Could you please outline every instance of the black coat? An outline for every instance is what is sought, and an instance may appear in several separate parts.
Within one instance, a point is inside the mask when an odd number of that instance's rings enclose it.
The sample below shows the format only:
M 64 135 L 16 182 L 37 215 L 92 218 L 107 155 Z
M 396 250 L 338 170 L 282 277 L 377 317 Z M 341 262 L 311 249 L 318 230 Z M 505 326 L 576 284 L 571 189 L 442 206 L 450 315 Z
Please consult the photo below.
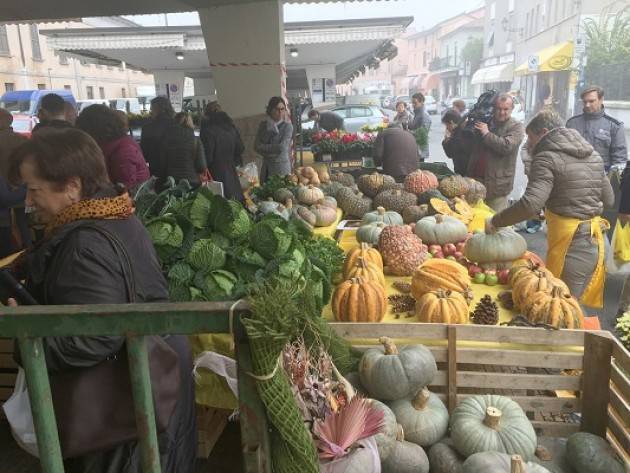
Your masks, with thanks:
M 128 303 L 125 282 L 126 270 L 108 239 L 93 229 L 79 227 L 87 221 L 78 221 L 65 226 L 29 256 L 27 263 L 28 276 L 27 287 L 40 303 L 56 305 L 61 304 L 81 304 Z M 187 336 L 168 336 L 164 339 L 178 353 L 182 379 L 180 396 L 166 431 L 159 435 L 162 471 L 166 473 L 193 473 L 196 454 L 196 436 L 194 390 L 192 375 L 192 356 Z M 125 220 L 108 220 L 92 221 L 118 237 L 129 255 L 135 283 L 137 302 L 159 302 L 168 300 L 167 284 L 161 271 L 153 245 L 143 224 L 133 216 Z M 121 350 L 124 344 L 124 337 L 101 336 L 97 337 L 49 337 L 44 340 L 47 364 L 50 371 L 59 371 L 93 366 Z M 126 443 L 106 452 L 99 452 L 66 461 L 66 472 L 95 473 L 141 473 L 139 445 L 135 441 Z
M 207 166 L 214 179 L 223 183 L 224 193 L 225 197 L 229 199 L 244 200 L 244 198 L 236 168 L 238 166 L 242 165 L 242 154 L 244 151 L 244 146 L 240 135 L 236 127 L 228 125 L 212 125 L 205 121 L 201 125 L 200 137 L 204 146 Z
M 190 184 L 197 185 L 200 183 L 200 174 L 205 168 L 205 160 L 203 157 L 203 149 L 195 135 L 193 130 L 187 127 L 176 124 L 166 129 L 161 145 L 160 156 L 159 160 L 160 164 L 157 171 L 152 174 L 163 180 L 170 176 L 174 178 L 176 182 L 186 178 Z
M 454 164 L 454 172 L 462 176 L 466 176 L 469 162 L 472 151 L 474 140 L 471 133 L 464 132 L 464 125 L 463 123 L 454 128 L 451 138 L 442 140 L 442 146 L 446 156 L 452 159 Z
M 165 117 L 162 117 L 152 120 L 142 127 L 140 144 L 143 155 L 149 166 L 151 175 L 157 176 L 159 172 L 163 173 L 164 171 L 160 169 L 160 155 L 162 140 L 166 133 L 166 130 L 175 124 L 173 119 Z

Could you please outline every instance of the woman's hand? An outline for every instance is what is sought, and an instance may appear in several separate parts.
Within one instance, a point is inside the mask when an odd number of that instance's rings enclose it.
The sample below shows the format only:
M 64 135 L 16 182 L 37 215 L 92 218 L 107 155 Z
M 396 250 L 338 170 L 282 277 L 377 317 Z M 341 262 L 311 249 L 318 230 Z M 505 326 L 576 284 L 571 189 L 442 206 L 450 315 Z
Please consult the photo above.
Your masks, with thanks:
M 7 306 L 10 307 L 18 307 L 18 305 L 17 301 L 13 298 L 9 298 L 7 302 Z

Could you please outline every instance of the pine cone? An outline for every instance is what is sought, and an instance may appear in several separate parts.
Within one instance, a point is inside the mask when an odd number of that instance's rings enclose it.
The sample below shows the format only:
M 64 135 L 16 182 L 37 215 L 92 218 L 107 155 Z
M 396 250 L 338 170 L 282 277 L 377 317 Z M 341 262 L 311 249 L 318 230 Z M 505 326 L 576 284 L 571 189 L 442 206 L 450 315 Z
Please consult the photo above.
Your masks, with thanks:
M 400 281 L 396 281 L 393 283 L 393 287 L 403 294 L 409 294 L 411 291 L 411 284 L 408 282 Z
M 514 302 L 512 296 L 512 291 L 503 291 L 499 293 L 497 298 L 500 303 L 502 307 L 508 310 L 513 310 L 514 308 Z
M 416 310 L 415 309 L 415 300 L 412 296 L 408 295 L 404 295 L 395 294 L 387 297 L 389 302 L 392 306 L 392 311 L 395 313 L 402 313 Z
M 490 295 L 485 295 L 476 306 L 474 311 L 470 315 L 471 320 L 476 324 L 487 325 L 496 325 L 499 320 L 499 312 L 496 304 Z

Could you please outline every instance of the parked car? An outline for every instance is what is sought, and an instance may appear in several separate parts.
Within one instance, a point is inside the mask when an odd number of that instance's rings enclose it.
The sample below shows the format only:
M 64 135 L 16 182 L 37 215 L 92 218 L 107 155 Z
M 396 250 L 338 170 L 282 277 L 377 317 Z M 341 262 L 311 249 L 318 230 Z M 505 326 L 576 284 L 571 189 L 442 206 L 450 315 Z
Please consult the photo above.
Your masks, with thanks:
M 352 133 L 360 131 L 362 127 L 366 125 L 375 126 L 389 121 L 389 116 L 383 109 L 375 105 L 363 105 L 358 104 L 354 105 L 345 105 L 331 108 L 329 111 L 336 113 L 344 119 L 344 126 L 345 130 Z M 302 129 L 313 129 L 314 121 L 310 120 L 302 123 Z
M 37 115 L 39 111 L 42 97 L 51 93 L 54 93 L 60 96 L 74 107 L 78 106 L 71 91 L 63 89 L 61 90 L 37 90 L 26 90 L 7 92 L 0 97 L 0 106 L 11 112 L 14 117 L 13 128 L 18 133 L 29 135 L 34 127 L 38 122 Z
M 438 112 L 438 105 L 436 100 L 433 96 L 429 95 L 425 95 L 425 109 L 429 114 L 436 115 Z

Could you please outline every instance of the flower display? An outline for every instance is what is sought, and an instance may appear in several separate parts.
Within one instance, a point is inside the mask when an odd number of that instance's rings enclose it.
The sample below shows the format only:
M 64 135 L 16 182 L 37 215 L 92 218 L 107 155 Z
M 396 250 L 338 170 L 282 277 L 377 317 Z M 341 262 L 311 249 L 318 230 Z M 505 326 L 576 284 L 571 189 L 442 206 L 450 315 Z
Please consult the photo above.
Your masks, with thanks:
M 313 147 L 314 151 L 324 154 L 332 154 L 353 151 L 359 151 L 364 153 L 373 149 L 376 133 L 367 132 L 349 133 L 343 131 L 335 130 L 331 132 L 316 132 L 312 136 Z

